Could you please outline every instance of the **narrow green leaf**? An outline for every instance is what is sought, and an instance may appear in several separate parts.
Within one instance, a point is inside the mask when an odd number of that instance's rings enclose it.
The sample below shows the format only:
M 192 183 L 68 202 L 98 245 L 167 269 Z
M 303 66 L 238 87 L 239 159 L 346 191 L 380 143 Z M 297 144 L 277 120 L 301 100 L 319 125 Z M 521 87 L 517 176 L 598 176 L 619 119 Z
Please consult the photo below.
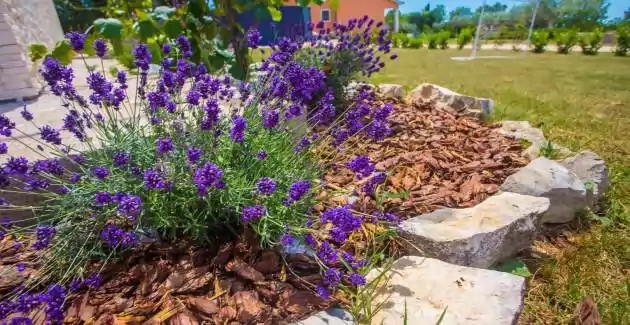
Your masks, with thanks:
M 499 265 L 495 269 L 498 271 L 505 272 L 524 277 L 529 277 L 532 275 L 527 267 L 523 262 L 516 258 L 514 258 Z

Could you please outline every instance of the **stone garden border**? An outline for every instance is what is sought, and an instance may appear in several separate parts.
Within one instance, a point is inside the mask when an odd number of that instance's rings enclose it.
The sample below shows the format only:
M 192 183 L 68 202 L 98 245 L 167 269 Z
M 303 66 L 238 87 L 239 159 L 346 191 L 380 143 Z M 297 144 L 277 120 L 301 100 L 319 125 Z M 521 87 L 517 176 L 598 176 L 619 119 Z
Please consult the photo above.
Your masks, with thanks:
M 398 259 L 386 275 L 388 281 L 377 290 L 374 301 L 383 303 L 382 308 L 374 317 L 377 324 L 393 325 L 403 324 L 403 314 L 407 314 L 408 324 L 435 324 L 446 308 L 442 324 L 516 324 L 522 308 L 526 285 L 526 278 L 487 269 L 530 247 L 537 233 L 544 223 L 564 223 L 572 221 L 578 214 L 593 208 L 604 195 L 609 184 L 608 171 L 603 160 L 594 153 L 585 151 L 575 154 L 566 148 L 548 143 L 541 130 L 533 127 L 526 121 L 504 121 L 494 132 L 529 143 L 522 155 L 531 162 L 506 179 L 497 193 L 472 208 L 460 209 L 442 209 L 408 219 L 401 224 L 399 234 L 409 241 L 407 249 L 409 255 Z M 394 84 L 382 84 L 375 87 L 383 98 L 403 99 L 419 108 L 429 105 L 435 108 L 473 116 L 486 121 L 493 115 L 494 105 L 491 99 L 462 95 L 441 86 L 426 83 L 418 86 L 405 98 L 403 86 Z M 353 324 L 346 313 L 337 310 L 318 314 L 297 324 L 323 324 L 338 325 Z M 540 156 L 544 146 L 551 146 L 555 154 L 566 159 L 554 160 Z M 367 277 L 373 279 L 382 271 L 374 270 Z M 344 317 L 335 317 L 338 313 Z

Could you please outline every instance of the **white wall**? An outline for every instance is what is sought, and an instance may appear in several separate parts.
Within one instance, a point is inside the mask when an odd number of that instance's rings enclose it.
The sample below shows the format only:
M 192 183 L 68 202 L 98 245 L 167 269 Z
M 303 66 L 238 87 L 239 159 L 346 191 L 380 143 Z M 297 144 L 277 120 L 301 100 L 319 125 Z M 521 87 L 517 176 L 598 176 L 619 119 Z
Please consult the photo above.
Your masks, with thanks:
M 57 40 L 63 39 L 63 32 L 52 0 L 0 0 L 0 100 L 37 96 L 42 86 L 33 78 L 33 72 L 28 57 L 28 45 L 34 43 L 44 43 L 50 50 Z

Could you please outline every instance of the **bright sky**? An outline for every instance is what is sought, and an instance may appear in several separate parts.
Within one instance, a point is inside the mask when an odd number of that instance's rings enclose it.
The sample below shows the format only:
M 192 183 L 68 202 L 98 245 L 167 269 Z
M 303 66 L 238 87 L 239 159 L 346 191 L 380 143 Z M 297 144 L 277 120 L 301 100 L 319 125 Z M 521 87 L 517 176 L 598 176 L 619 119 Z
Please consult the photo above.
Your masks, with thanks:
M 405 13 L 409 12 L 420 11 L 425 7 L 427 3 L 431 3 L 431 6 L 441 4 L 445 5 L 447 14 L 456 7 L 463 6 L 474 8 L 481 6 L 484 0 L 440 0 L 436 1 L 420 0 L 404 0 L 405 4 L 401 6 L 401 12 Z M 612 18 L 623 17 L 624 11 L 630 7 L 628 0 L 609 0 L 611 4 L 608 11 L 608 19 Z M 509 0 L 498 0 L 500 2 L 506 4 L 510 7 L 513 5 L 519 4 L 519 1 Z M 497 0 L 487 0 L 486 4 L 494 4 Z

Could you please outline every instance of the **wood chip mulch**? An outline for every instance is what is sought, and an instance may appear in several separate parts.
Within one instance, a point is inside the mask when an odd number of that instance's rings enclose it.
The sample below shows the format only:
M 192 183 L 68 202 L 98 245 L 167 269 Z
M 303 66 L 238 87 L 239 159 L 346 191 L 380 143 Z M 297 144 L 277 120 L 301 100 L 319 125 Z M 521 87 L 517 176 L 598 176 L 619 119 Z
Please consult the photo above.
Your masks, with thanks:
M 312 287 L 320 282 L 319 267 L 314 261 L 301 254 L 290 255 L 286 261 L 275 251 L 261 249 L 244 235 L 218 249 L 195 248 L 185 241 L 174 244 L 154 244 L 143 250 L 135 252 L 118 263 L 109 263 L 101 273 L 104 279 L 100 288 L 69 295 L 66 300 L 65 324 L 157 324 L 166 322 L 170 324 L 287 324 L 307 317 L 311 314 L 329 308 L 336 301 L 323 301 L 312 291 Z M 22 272 L 16 272 L 15 257 L 30 253 L 27 246 L 17 252 L 3 251 L 8 254 L 0 254 L 0 272 L 7 276 L 0 277 L 0 297 L 4 297 L 31 276 L 36 276 L 36 270 L 29 268 Z M 43 306 L 30 315 L 38 323 L 44 323 Z M 14 245 L 5 239 L 2 246 Z M 7 321 L 20 314 L 12 314 Z
M 388 101 L 395 106 L 389 120 L 394 134 L 381 142 L 369 144 L 368 140 L 359 139 L 354 149 L 344 159 L 334 158 L 344 163 L 358 155 L 368 155 L 371 161 L 375 163 L 376 170 L 389 173 L 387 180 L 379 189 L 384 208 L 403 217 L 409 217 L 446 207 L 453 208 L 461 208 L 472 207 L 498 191 L 500 186 L 505 179 L 527 163 L 521 155 L 523 149 L 519 141 L 491 132 L 499 125 L 487 125 L 470 116 L 458 115 L 447 111 Z M 358 204 L 364 212 L 369 213 L 377 209 L 377 201 L 374 197 L 363 194 L 361 188 L 369 179 L 357 180 L 352 172 L 338 163 L 325 176 L 325 180 L 329 187 L 355 193 L 359 198 Z M 330 205 L 338 205 L 343 199 L 331 193 L 328 197 Z

